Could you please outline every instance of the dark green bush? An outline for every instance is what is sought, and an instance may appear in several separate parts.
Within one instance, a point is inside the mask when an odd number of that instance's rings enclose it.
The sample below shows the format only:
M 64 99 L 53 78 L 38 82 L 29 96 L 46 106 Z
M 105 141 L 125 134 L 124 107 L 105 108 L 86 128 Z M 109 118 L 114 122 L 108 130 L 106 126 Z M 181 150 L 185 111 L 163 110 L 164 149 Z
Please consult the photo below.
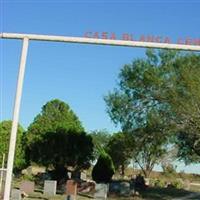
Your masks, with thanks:
M 95 182 L 100 183 L 108 183 L 110 182 L 115 171 L 112 159 L 111 158 L 108 154 L 104 153 L 101 153 L 99 157 L 97 162 L 92 171 L 92 177 Z

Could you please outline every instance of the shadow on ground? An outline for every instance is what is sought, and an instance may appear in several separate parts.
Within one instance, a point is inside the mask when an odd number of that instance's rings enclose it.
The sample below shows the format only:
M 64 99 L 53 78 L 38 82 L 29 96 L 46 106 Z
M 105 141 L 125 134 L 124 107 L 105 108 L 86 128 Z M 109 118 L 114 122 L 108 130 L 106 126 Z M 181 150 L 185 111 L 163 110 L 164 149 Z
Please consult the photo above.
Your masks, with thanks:
M 191 194 L 191 192 L 183 189 L 169 188 L 157 188 L 153 187 L 155 188 L 149 188 L 144 192 L 142 192 L 142 196 L 144 199 L 153 200 L 170 200 L 176 198 L 182 198 L 187 196 Z

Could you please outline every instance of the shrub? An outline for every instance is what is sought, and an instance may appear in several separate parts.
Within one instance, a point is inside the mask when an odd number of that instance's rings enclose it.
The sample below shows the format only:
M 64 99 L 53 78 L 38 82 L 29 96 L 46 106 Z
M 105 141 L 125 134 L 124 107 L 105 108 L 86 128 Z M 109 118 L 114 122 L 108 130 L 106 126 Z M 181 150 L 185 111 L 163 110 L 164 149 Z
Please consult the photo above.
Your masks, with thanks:
M 171 183 L 174 188 L 180 189 L 184 187 L 183 182 L 179 180 L 173 180 L 175 181 L 171 181 L 173 182 Z
M 30 174 L 26 174 L 22 176 L 23 180 L 34 181 L 35 179 L 34 175 Z
M 166 181 L 161 179 L 156 179 L 154 183 L 156 187 L 161 187 L 162 188 L 166 186 Z
M 115 171 L 114 167 L 113 162 L 110 156 L 104 152 L 105 153 L 101 153 L 99 157 L 97 162 L 92 171 L 92 177 L 95 182 L 100 183 L 108 183 L 110 182 L 113 175 Z

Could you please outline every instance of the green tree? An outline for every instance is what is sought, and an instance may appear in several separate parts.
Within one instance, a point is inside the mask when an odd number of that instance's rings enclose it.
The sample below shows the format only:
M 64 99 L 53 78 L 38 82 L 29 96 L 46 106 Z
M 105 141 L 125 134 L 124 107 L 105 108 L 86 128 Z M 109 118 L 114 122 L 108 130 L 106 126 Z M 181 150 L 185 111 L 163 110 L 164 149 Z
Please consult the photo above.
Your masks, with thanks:
M 58 129 L 54 132 L 49 132 L 43 135 L 41 140 L 37 142 L 31 144 L 31 149 L 33 150 L 30 155 L 31 161 L 44 166 L 53 168 L 53 172 L 54 178 L 59 179 L 65 178 L 67 176 L 66 172 L 68 167 L 73 168 L 74 172 L 78 172 L 81 170 L 89 168 L 91 162 L 94 158 L 93 153 L 93 146 L 92 137 L 84 132 L 67 131 L 64 129 Z
M 163 131 L 163 135 L 168 134 L 173 132 L 176 133 L 177 143 L 179 147 L 179 156 L 187 161 L 199 162 L 200 137 L 199 130 L 199 111 L 200 89 L 199 85 L 200 81 L 200 56 L 197 54 L 192 54 L 182 53 L 175 51 L 159 51 L 147 50 L 146 54 L 146 58 L 134 60 L 132 64 L 126 65 L 123 67 L 119 75 L 119 81 L 118 88 L 108 94 L 105 98 L 108 113 L 112 120 L 116 124 L 120 124 L 123 131 L 132 132 L 136 129 L 146 127 L 148 114 L 155 110 L 164 123 L 164 127 L 167 127 L 167 131 Z
M 130 143 L 132 139 L 129 134 L 125 134 L 125 133 L 120 132 L 112 135 L 106 148 L 108 153 L 111 157 L 112 158 L 115 169 L 120 171 L 122 176 L 126 175 L 125 174 L 125 169 L 130 162 L 130 158 L 132 157 L 132 146 Z
M 102 151 L 92 171 L 92 177 L 95 182 L 100 183 L 108 183 L 111 181 L 113 174 L 114 176 L 115 169 L 111 158 L 107 153 L 103 152 Z
M 170 76 L 162 82 L 164 87 L 168 86 L 167 89 L 163 90 L 162 96 L 162 102 L 169 104 L 171 110 L 174 115 L 174 120 L 177 126 L 177 138 L 176 142 L 179 148 L 178 154 L 180 158 L 185 159 L 186 163 L 191 162 L 199 162 L 200 160 L 200 108 L 200 71 L 200 55 L 196 54 L 185 54 L 175 60 L 175 61 L 168 69 Z
M 149 176 L 153 169 L 155 165 L 160 163 L 167 152 L 168 146 L 169 135 L 166 133 L 167 131 L 166 127 L 162 124 L 162 121 L 158 115 L 152 112 L 149 115 L 148 113 L 146 125 L 147 126 L 135 129 L 131 135 L 132 137 L 133 156 L 133 160 L 138 164 L 142 171 L 145 177 L 149 177 Z
M 61 129 L 70 130 L 75 132 L 79 132 L 84 131 L 84 129 L 81 124 L 81 123 L 78 118 L 66 103 L 57 99 L 47 102 L 42 108 L 42 110 L 40 114 L 38 114 L 28 128 L 26 135 L 27 156 L 28 158 L 30 154 L 32 154 L 34 150 L 31 149 L 32 144 L 33 144 L 42 140 L 44 135 L 50 132 L 56 132 L 57 129 Z
M 171 61 L 177 57 L 178 53 L 171 51 L 160 51 L 158 57 L 152 50 L 147 50 L 146 54 L 147 58 L 138 59 L 134 60 L 131 64 L 126 64 L 121 70 L 118 77 L 119 81 L 117 87 L 104 98 L 107 105 L 107 111 L 111 119 L 116 125 L 120 125 L 123 132 L 131 131 L 135 129 L 140 127 L 145 126 L 148 113 L 153 109 L 158 111 L 162 117 L 166 116 L 172 113 L 169 113 L 169 105 L 166 103 L 160 100 L 163 88 L 163 80 L 167 74 L 164 72 L 168 70 L 167 66 L 170 65 Z M 166 117 L 167 121 L 168 117 Z
M 161 101 L 160 94 L 162 94 L 164 78 L 166 74 L 164 72 L 168 70 L 167 66 L 179 55 L 174 51 L 160 51 L 158 57 L 152 50 L 147 50 L 145 59 L 137 59 L 132 62 L 132 64 L 126 65 L 120 70 L 118 86 L 114 91 L 109 93 L 105 98 L 107 106 L 107 111 L 111 119 L 116 125 L 120 125 L 123 132 L 130 134 L 132 137 L 132 146 L 134 159 L 140 166 L 145 176 L 149 176 L 155 164 L 160 160 L 164 153 L 174 128 L 173 124 L 170 123 L 171 112 L 169 104 L 167 102 Z
M 76 170 L 78 170 L 78 167 L 85 168 L 88 163 L 91 158 L 91 154 L 93 146 L 92 142 L 92 138 L 83 133 L 84 129 L 81 124 L 78 118 L 66 103 L 56 99 L 48 102 L 42 107 L 41 113 L 37 115 L 33 122 L 30 125 L 26 134 L 26 153 L 27 157 L 31 162 L 35 162 L 42 165 L 48 166 L 52 165 L 54 170 L 59 173 L 66 172 L 66 167 L 70 165 Z M 80 142 L 81 137 L 84 142 L 79 144 L 76 142 Z M 86 156 L 84 163 L 82 156 Z M 70 145 L 69 141 L 73 142 Z M 73 140 L 75 137 L 77 141 Z M 85 152 L 83 149 L 80 148 L 85 148 Z M 83 145 L 79 148 L 79 145 Z M 78 146 L 75 148 L 76 144 Z M 88 159 L 87 156 L 87 152 L 88 154 Z
M 17 170 L 23 169 L 24 166 L 25 168 L 26 163 L 25 156 L 23 139 L 24 137 L 24 130 L 21 125 L 18 125 L 17 137 L 16 146 L 15 156 L 14 165 L 14 169 Z M 5 155 L 5 160 L 7 163 L 7 159 L 9 147 L 10 134 L 12 125 L 12 121 L 2 121 L 0 124 L 0 139 L 1 137 L 0 144 L 0 159 L 1 161 L 4 153 Z
M 75 114 L 66 103 L 57 99 L 47 102 L 42 108 L 42 110 L 40 114 L 38 114 L 28 128 L 27 135 L 27 143 L 28 145 L 33 142 L 41 139 L 42 136 L 48 132 L 53 132 L 60 128 L 67 130 L 73 130 L 76 132 L 84 131 L 84 129 L 81 124 L 81 123 L 78 118 Z

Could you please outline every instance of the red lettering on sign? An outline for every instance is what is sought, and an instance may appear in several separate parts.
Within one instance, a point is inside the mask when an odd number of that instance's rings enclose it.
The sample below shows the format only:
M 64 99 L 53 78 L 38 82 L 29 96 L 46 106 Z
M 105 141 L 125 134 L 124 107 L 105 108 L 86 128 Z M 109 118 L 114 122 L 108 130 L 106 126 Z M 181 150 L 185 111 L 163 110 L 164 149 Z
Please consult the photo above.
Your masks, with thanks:
M 182 38 L 178 38 L 177 43 L 178 44 L 183 44 L 183 42 Z
M 144 35 L 140 36 L 140 37 L 139 41 L 144 42 L 145 42 L 145 36 Z
M 166 37 L 163 42 L 166 43 L 171 43 L 171 41 L 169 37 Z
M 115 33 L 114 32 L 108 33 L 110 32 L 96 32 L 88 31 L 84 33 L 84 37 L 88 38 L 105 39 L 115 40 L 118 39 L 130 41 L 136 41 L 147 42 L 164 43 L 171 43 L 171 41 L 170 37 L 166 37 L 150 35 L 142 35 L 138 37 L 138 39 L 137 40 L 134 34 L 124 33 L 121 36 L 121 38 L 117 38 Z M 200 38 L 193 39 L 193 38 L 188 37 L 186 38 L 178 38 L 176 42 L 177 44 L 192 45 L 200 45 Z
M 92 36 L 92 32 L 86 32 L 84 35 L 84 37 L 91 38 Z
M 162 37 L 158 36 L 156 37 L 155 38 L 155 42 L 160 43 L 162 42 L 162 38 L 161 40 Z
M 186 38 L 185 43 L 187 45 L 191 45 L 192 43 L 192 42 L 191 38 Z
M 194 39 L 194 40 L 193 44 L 196 45 L 200 45 L 200 38 L 198 39 Z
M 98 39 L 99 37 L 99 33 L 97 32 L 95 32 L 93 36 L 93 37 Z
M 147 36 L 147 38 L 146 42 L 154 42 L 154 36 Z
M 115 40 L 116 38 L 116 37 L 115 33 L 111 33 L 111 35 L 110 39 Z
M 122 35 L 122 39 L 125 40 L 130 40 L 129 34 L 125 33 Z
M 108 39 L 108 33 L 106 32 L 102 32 L 102 39 Z

